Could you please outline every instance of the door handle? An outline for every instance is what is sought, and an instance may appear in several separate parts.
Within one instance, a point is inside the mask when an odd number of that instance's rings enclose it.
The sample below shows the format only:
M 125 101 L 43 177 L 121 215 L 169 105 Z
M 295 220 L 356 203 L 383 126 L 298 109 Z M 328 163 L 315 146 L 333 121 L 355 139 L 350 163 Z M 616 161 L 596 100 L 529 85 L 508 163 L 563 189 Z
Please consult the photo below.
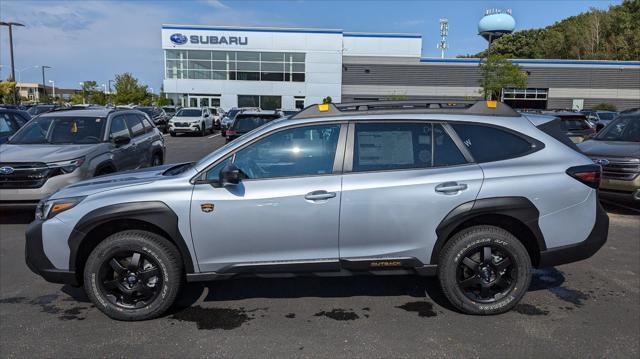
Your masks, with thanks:
M 445 193 L 457 192 L 462 191 L 467 189 L 468 187 L 466 184 L 462 183 L 460 184 L 456 182 L 446 182 L 436 186 L 435 189 L 436 192 Z
M 325 200 L 336 197 L 336 193 L 334 192 L 329 192 L 322 190 L 318 190 L 320 191 L 316 191 L 310 192 L 305 195 L 305 199 L 307 200 L 316 201 L 321 200 Z

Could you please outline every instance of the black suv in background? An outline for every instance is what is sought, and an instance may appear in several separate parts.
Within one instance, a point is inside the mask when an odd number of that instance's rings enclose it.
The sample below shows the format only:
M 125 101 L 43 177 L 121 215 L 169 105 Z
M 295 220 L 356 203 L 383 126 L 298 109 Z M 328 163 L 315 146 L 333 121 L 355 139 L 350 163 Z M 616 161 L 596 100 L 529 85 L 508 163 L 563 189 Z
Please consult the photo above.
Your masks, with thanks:
M 561 128 L 573 143 L 580 143 L 593 137 L 596 133 L 596 129 L 590 122 L 585 114 L 579 112 L 565 111 L 543 111 L 542 114 L 554 116 L 560 118 L 560 122 Z
M 276 111 L 246 111 L 236 115 L 233 123 L 230 128 L 226 130 L 226 139 L 227 143 L 254 129 L 259 127 L 273 120 L 280 118 L 282 116 Z

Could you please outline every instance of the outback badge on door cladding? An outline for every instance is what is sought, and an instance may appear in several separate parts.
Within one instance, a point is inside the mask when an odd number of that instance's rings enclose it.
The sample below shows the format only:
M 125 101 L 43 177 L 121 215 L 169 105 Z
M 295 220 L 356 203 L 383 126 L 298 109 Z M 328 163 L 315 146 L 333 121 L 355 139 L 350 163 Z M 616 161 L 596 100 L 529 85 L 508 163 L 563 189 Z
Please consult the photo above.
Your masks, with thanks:
M 204 203 L 202 204 L 201 205 L 201 210 L 206 213 L 209 213 L 213 211 L 214 209 L 214 204 L 210 203 Z

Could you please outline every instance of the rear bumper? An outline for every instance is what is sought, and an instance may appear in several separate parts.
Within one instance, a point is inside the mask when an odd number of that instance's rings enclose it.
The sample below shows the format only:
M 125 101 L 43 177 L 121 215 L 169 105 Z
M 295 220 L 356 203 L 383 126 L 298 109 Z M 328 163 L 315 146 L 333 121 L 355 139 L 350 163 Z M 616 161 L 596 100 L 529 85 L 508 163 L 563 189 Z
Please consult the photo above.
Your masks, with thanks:
M 540 252 L 539 268 L 548 267 L 575 262 L 591 257 L 604 245 L 608 237 L 609 219 L 606 212 L 598 201 L 596 212 L 596 220 L 593 228 L 590 234 L 584 241 L 574 244 L 553 248 Z
M 32 272 L 39 275 L 48 282 L 64 284 L 69 284 L 75 286 L 79 286 L 75 271 L 61 270 L 54 267 L 47 257 L 43 250 L 42 233 L 42 220 L 36 220 L 28 226 L 26 231 L 25 252 L 25 260 L 27 265 Z

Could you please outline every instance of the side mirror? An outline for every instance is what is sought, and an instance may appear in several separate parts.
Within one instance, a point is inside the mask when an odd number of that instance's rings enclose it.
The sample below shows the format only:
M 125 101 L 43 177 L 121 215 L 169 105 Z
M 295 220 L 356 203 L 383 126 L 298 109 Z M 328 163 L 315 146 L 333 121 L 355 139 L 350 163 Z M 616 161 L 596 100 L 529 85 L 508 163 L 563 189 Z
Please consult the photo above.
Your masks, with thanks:
M 604 128 L 605 126 L 605 125 L 601 123 L 597 123 L 596 126 L 596 131 L 598 132 Z
M 131 138 L 127 136 L 118 136 L 113 139 L 113 143 L 118 147 L 126 145 L 130 143 L 131 142 Z
M 209 117 L 209 114 L 205 114 L 204 117 L 207 118 Z
M 219 174 L 219 184 L 224 187 L 225 186 L 233 186 L 239 184 L 241 179 L 241 173 L 240 169 L 236 167 L 233 163 L 230 163 L 221 170 Z

